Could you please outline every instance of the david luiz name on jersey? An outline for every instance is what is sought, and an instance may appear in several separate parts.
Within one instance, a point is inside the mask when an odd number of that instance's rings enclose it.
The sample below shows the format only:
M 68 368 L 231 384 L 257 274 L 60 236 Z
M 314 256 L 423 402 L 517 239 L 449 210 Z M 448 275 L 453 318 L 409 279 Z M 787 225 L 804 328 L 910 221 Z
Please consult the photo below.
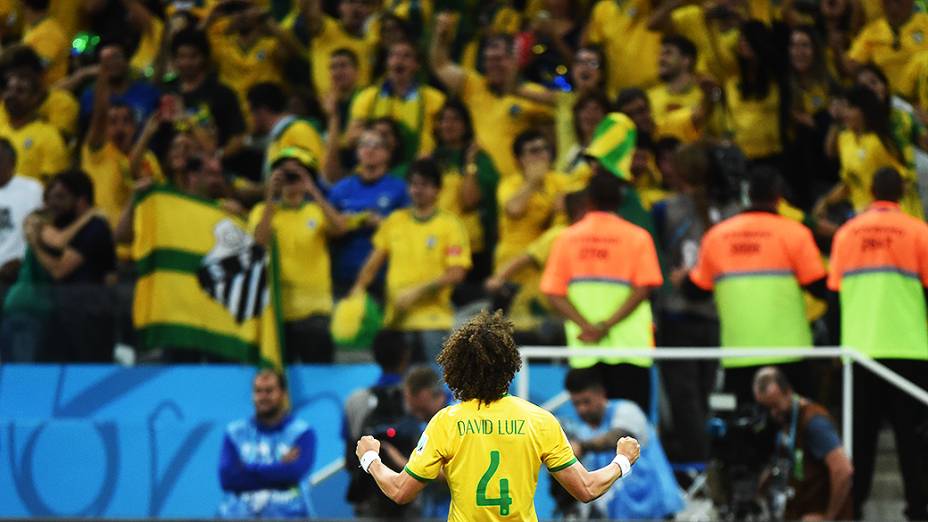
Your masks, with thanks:
M 524 435 L 524 426 L 526 421 L 523 419 L 499 419 L 495 420 L 487 419 L 468 419 L 464 420 L 459 420 L 456 424 L 459 436 L 463 436 L 471 434 L 478 435 Z

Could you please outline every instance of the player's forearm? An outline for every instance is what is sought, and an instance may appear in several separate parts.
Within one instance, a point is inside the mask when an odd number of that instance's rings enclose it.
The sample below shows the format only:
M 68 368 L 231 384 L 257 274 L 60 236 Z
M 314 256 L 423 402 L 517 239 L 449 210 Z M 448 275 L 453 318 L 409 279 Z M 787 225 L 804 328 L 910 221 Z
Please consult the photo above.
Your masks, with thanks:
M 604 467 L 593 471 L 588 471 L 581 466 L 582 483 L 583 488 L 579 495 L 575 492 L 570 492 L 580 501 L 586 503 L 594 501 L 606 493 L 618 479 L 623 475 L 618 465 L 614 463 L 610 463 Z
M 406 504 L 414 500 L 415 495 L 407 495 L 401 487 L 401 483 L 402 475 L 393 471 L 379 459 L 370 464 L 369 473 L 374 477 L 376 483 L 385 496 L 397 504 Z

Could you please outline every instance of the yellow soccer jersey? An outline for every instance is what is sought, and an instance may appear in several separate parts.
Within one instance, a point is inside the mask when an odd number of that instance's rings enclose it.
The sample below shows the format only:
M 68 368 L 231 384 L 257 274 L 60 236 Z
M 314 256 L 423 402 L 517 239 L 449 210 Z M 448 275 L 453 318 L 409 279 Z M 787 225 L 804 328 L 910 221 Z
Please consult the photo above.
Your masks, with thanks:
M 906 69 L 912 57 L 921 51 L 928 50 L 928 13 L 915 13 L 907 23 L 902 26 L 896 35 L 884 17 L 866 25 L 852 44 L 848 54 L 849 58 L 860 64 L 872 62 L 881 68 L 887 77 L 891 88 L 901 94 L 906 94 Z
M 44 184 L 50 177 L 68 168 L 70 161 L 67 149 L 60 133 L 54 126 L 39 120 L 35 120 L 19 128 L 15 129 L 7 124 L 0 126 L 0 135 L 10 141 L 17 153 L 16 174 L 35 178 Z
M 435 117 L 445 101 L 445 95 L 437 89 L 426 85 L 420 86 L 403 96 L 398 96 L 391 92 L 386 84 L 377 84 L 363 89 L 353 100 L 349 117 L 353 121 L 363 121 L 384 116 L 389 117 L 399 123 L 405 133 L 415 141 L 414 156 L 419 157 L 430 154 L 435 148 L 434 132 L 433 130 Z
M 726 97 L 728 104 L 729 125 L 735 142 L 749 159 L 760 158 L 780 153 L 782 149 L 780 138 L 779 119 L 779 108 L 780 98 L 779 91 L 775 84 L 771 84 L 767 97 L 763 100 L 743 99 L 738 86 L 738 78 L 733 78 L 726 85 Z
M 519 171 L 512 149 L 512 145 L 516 136 L 522 132 L 536 125 L 542 120 L 549 121 L 553 118 L 554 112 L 551 108 L 511 94 L 500 96 L 488 87 L 485 78 L 469 70 L 460 97 L 470 110 L 473 120 L 475 134 L 479 145 L 490 156 L 503 180 Z M 540 86 L 531 83 L 527 88 L 534 89 L 544 89 Z
M 600 0 L 594 7 L 591 13 L 586 36 L 591 43 L 602 45 L 607 58 L 607 94 L 611 99 L 615 98 L 620 90 L 627 87 L 648 87 L 658 80 L 658 59 L 660 51 L 661 33 L 647 30 L 647 24 L 651 9 L 651 2 L 644 0 L 632 0 L 621 2 L 610 0 Z
M 68 91 L 60 89 L 50 89 L 47 95 L 37 110 L 39 118 L 47 122 L 59 130 L 63 137 L 67 139 L 75 135 L 77 128 L 79 109 L 79 104 L 73 95 Z M 5 107 L 0 103 L 0 128 L 7 127 L 9 119 Z
M 297 208 L 278 206 L 272 219 L 272 225 L 278 248 L 281 272 L 281 297 L 284 319 L 288 321 L 302 319 L 314 314 L 329 315 L 332 310 L 332 286 L 330 270 L 330 259 L 326 235 L 328 223 L 320 206 L 315 203 L 306 203 Z M 260 222 L 266 204 L 260 203 L 252 210 L 247 223 L 252 234 Z
M 856 135 L 853 131 L 845 130 L 838 135 L 838 154 L 840 162 L 840 177 L 849 189 L 849 198 L 856 211 L 862 211 L 874 200 L 870 190 L 874 174 L 882 167 L 894 167 L 907 182 L 906 192 L 901 203 L 903 211 L 920 219 L 924 219 L 924 213 L 917 195 L 916 175 L 912 170 L 905 168 L 897 158 L 889 152 L 875 133 Z
M 453 312 L 450 300 L 452 289 L 447 286 L 421 299 L 403 314 L 397 314 L 393 306 L 393 301 L 400 292 L 439 278 L 450 267 L 471 268 L 470 244 L 463 225 L 457 217 L 447 212 L 437 210 L 428 220 L 421 220 L 412 215 L 412 209 L 401 209 L 390 214 L 379 227 L 372 240 L 375 250 L 388 252 L 389 258 L 386 280 L 387 292 L 386 325 L 405 331 L 450 329 L 453 323 Z
M 46 67 L 45 78 L 46 85 L 50 85 L 62 79 L 67 75 L 68 61 L 71 44 L 70 40 L 59 23 L 54 18 L 46 17 L 38 23 L 24 31 L 23 42 L 32 48 L 40 56 Z
M 281 129 L 271 129 L 271 140 L 266 150 L 264 170 L 267 176 L 270 171 L 270 163 L 276 157 L 277 153 L 289 147 L 298 147 L 309 151 L 316 159 L 318 167 L 322 167 L 325 150 L 325 146 L 321 137 L 314 127 L 309 122 L 299 119 L 293 119 L 283 125 Z
M 85 143 L 81 150 L 81 167 L 93 181 L 95 206 L 105 215 L 111 226 L 115 228 L 123 210 L 131 196 L 133 180 L 129 177 L 129 158 L 111 143 L 107 143 L 98 149 L 94 150 Z M 145 177 L 150 177 L 155 181 L 163 181 L 163 175 L 156 157 L 153 152 L 147 151 L 142 161 L 140 176 Z
M 213 56 L 213 60 L 217 67 L 219 80 L 234 90 L 239 97 L 243 106 L 247 106 L 246 97 L 248 89 L 255 84 L 263 82 L 271 82 L 280 83 L 282 79 L 279 68 L 279 46 L 275 38 L 268 36 L 261 38 L 248 48 L 244 48 L 237 35 L 226 33 L 219 23 L 210 32 L 210 42 Z
M 488 405 L 473 400 L 444 408 L 432 418 L 404 470 L 420 482 L 435 479 L 443 467 L 451 492 L 451 502 L 448 520 L 453 522 L 510 521 L 537 521 L 533 500 L 537 485 L 539 467 L 543 463 L 552 473 L 574 465 L 577 460 L 561 427 L 552 414 L 520 398 L 506 396 Z
M 650 101 L 653 116 L 655 120 L 660 120 L 666 117 L 670 113 L 682 108 L 687 108 L 691 109 L 697 107 L 702 101 L 703 93 L 696 85 L 691 86 L 690 89 L 683 93 L 672 93 L 664 83 L 647 90 L 647 94 Z

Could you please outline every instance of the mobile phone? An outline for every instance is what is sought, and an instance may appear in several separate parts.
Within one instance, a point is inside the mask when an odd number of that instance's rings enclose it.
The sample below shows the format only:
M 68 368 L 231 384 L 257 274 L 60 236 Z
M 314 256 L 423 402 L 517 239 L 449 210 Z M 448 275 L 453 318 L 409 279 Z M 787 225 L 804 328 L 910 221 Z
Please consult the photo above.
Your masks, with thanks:
M 165 95 L 160 98 L 159 111 L 162 120 L 171 121 L 176 118 L 178 108 L 177 106 L 176 99 L 171 95 Z
M 284 170 L 284 178 L 285 182 L 289 183 L 293 183 L 297 182 L 301 179 L 300 175 L 296 172 L 291 170 Z

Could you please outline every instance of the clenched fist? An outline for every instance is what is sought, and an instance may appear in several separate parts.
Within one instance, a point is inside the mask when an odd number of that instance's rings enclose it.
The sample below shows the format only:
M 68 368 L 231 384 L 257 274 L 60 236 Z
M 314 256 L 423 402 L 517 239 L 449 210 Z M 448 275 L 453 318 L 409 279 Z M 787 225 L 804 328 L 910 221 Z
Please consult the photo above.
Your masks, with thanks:
M 634 464 L 638 459 L 640 455 L 640 446 L 638 442 L 635 438 L 626 436 L 619 439 L 617 443 L 617 447 L 616 451 L 617 453 L 625 456 L 631 464 Z
M 379 453 L 381 444 L 380 441 L 369 435 L 365 435 L 357 442 L 356 451 L 356 455 L 359 459 L 368 451 L 374 451 Z

